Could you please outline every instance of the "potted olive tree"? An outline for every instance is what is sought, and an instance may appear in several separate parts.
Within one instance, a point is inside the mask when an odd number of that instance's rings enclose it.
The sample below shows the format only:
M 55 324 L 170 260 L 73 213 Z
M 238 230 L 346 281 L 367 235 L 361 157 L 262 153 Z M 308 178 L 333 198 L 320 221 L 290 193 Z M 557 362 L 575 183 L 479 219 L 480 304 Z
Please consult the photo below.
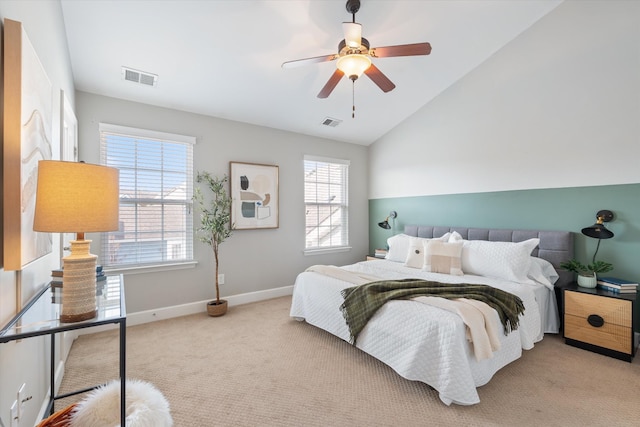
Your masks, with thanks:
M 590 264 L 585 265 L 576 260 L 571 260 L 560 263 L 560 268 L 577 274 L 577 282 L 579 286 L 589 288 L 595 288 L 597 284 L 597 273 L 605 273 L 613 270 L 612 264 L 602 261 L 594 261 Z
M 219 272 L 219 247 L 232 233 L 232 226 L 230 222 L 231 208 L 231 199 L 226 190 L 227 176 L 220 178 L 211 175 L 207 172 L 197 172 L 196 183 L 202 183 L 209 194 L 205 197 L 200 187 L 195 187 L 194 198 L 200 209 L 200 224 L 196 231 L 199 240 L 212 247 L 215 263 L 215 287 L 216 299 L 207 303 L 207 311 L 210 316 L 223 316 L 227 310 L 227 301 L 220 299 L 218 276 Z

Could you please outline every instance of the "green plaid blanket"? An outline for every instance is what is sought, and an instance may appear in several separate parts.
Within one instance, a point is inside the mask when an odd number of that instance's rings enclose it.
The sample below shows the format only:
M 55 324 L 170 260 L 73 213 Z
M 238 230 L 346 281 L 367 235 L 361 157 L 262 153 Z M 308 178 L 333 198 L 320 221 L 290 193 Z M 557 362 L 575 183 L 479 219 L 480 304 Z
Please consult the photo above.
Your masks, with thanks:
M 402 279 L 400 280 L 385 280 L 367 283 L 359 286 L 347 288 L 341 291 L 344 301 L 340 308 L 350 330 L 351 343 L 355 344 L 358 336 L 369 320 L 387 301 L 395 299 L 409 299 L 419 296 L 435 296 L 448 299 L 466 298 L 482 301 L 497 311 L 504 330 L 505 335 L 518 327 L 520 314 L 524 313 L 524 305 L 519 297 L 507 292 L 487 285 L 469 284 L 446 284 L 438 282 L 416 279 Z

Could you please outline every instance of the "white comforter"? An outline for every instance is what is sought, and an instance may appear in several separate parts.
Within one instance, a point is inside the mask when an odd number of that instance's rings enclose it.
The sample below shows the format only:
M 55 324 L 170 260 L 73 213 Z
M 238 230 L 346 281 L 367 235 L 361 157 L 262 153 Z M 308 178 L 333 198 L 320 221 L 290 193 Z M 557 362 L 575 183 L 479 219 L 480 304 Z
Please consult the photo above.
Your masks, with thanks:
M 472 275 L 456 276 L 423 272 L 417 269 L 405 267 L 400 263 L 383 260 L 374 260 L 343 267 L 348 270 L 368 274 L 386 279 L 399 278 L 421 278 L 447 283 L 470 283 L 487 284 L 504 290 L 520 297 L 525 305 L 525 313 L 521 316 L 519 328 L 508 335 L 500 334 L 501 347 L 492 358 L 479 361 L 474 357 L 472 348 L 466 337 L 465 325 L 460 317 L 451 312 L 414 301 L 396 300 L 386 303 L 371 319 L 358 337 L 357 347 L 380 360 L 391 367 L 404 378 L 427 383 L 439 392 L 440 398 L 447 405 L 454 403 L 464 405 L 476 404 L 480 401 L 476 388 L 487 383 L 498 370 L 521 356 L 523 349 L 531 349 L 543 336 L 544 327 L 536 297 L 541 291 L 539 287 Z M 290 315 L 327 331 L 349 342 L 349 329 L 339 308 L 343 301 L 340 290 L 355 285 L 314 272 L 303 272 L 297 276 L 294 288 Z M 502 328 L 496 312 L 495 320 L 501 332 Z

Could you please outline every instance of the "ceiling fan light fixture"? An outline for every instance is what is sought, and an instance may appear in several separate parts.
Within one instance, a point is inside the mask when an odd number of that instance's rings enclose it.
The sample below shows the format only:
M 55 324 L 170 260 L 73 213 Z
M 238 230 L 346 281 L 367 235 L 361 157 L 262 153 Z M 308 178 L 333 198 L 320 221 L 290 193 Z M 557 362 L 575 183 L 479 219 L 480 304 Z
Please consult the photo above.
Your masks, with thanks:
M 344 56 L 340 57 L 337 61 L 337 68 L 341 71 L 352 80 L 355 80 L 361 76 L 371 65 L 371 60 L 368 56 L 360 54 L 351 54 Z

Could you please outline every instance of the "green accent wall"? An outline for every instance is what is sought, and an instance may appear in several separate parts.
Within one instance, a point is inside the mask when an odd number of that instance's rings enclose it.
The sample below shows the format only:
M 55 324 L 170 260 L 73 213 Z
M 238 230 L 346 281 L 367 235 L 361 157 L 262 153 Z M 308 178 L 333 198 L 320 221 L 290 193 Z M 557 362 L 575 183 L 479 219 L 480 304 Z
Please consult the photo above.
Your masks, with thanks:
M 594 224 L 596 220 L 595 214 L 604 208 L 614 212 L 614 219 L 605 225 L 616 235 L 611 239 L 601 241 L 597 259 L 611 262 L 615 268 L 609 275 L 640 282 L 640 184 L 615 185 L 475 193 L 374 199 L 369 200 L 369 230 L 370 254 L 376 248 L 386 247 L 386 238 L 403 231 L 405 224 L 414 224 L 490 228 L 565 230 L 575 232 L 575 257 L 582 262 L 591 262 L 598 240 L 581 235 L 581 229 Z M 376 224 L 386 218 L 393 209 L 398 215 L 394 222 L 390 219 L 393 230 L 383 230 Z M 640 331 L 640 300 L 636 305 L 634 324 L 635 331 Z

